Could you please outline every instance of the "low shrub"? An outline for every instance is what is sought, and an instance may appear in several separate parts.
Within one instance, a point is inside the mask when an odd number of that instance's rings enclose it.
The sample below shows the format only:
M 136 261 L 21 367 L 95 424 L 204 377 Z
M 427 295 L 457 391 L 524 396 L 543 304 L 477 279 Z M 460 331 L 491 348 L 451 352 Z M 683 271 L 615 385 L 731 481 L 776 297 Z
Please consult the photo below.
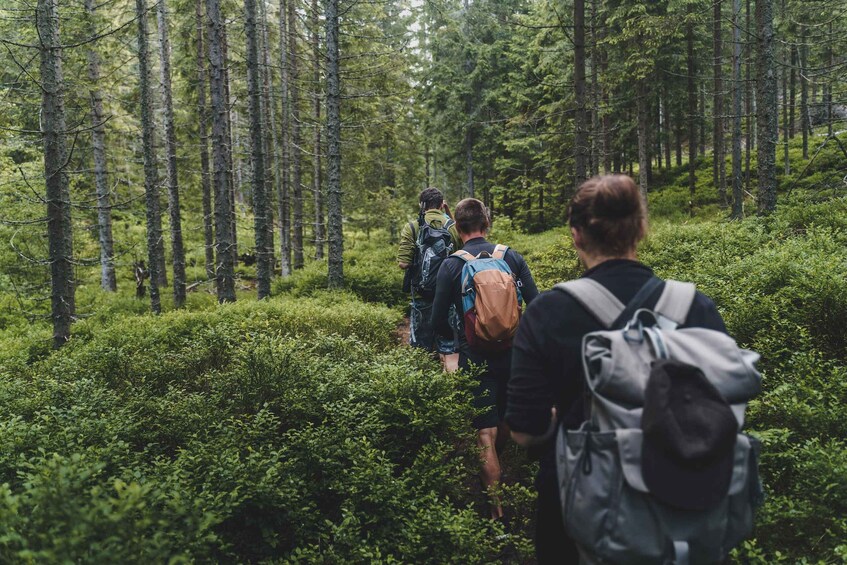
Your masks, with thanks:
M 470 378 L 459 374 L 445 374 L 424 353 L 404 347 L 390 347 L 399 313 L 384 307 L 364 304 L 348 295 L 323 293 L 309 299 L 284 299 L 227 305 L 205 312 L 172 312 L 159 316 L 128 317 L 105 326 L 86 327 L 63 349 L 35 362 L 2 366 L 0 383 L 0 559 L 4 562 L 321 562 L 491 562 L 504 553 L 527 556 L 531 543 L 518 531 L 503 539 L 474 508 L 465 481 L 477 470 L 471 430 Z

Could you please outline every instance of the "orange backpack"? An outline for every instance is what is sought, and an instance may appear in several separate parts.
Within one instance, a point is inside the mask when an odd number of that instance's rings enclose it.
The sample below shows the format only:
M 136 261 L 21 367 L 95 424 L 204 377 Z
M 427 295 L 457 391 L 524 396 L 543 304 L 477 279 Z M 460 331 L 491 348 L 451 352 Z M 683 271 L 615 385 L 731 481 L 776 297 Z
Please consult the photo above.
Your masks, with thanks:
M 484 252 L 474 256 L 462 249 L 452 254 L 466 261 L 461 273 L 465 337 L 471 349 L 497 351 L 508 349 L 517 330 L 521 312 L 522 298 L 518 281 L 505 260 L 507 246 L 498 244 L 492 253 Z

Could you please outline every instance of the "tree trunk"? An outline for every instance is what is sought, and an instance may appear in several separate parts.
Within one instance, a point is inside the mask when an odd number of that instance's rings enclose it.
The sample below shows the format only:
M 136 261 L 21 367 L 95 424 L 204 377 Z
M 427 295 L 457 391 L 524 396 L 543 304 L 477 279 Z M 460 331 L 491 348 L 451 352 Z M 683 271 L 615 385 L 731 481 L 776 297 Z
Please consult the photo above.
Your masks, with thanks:
M 693 216 L 696 185 L 697 143 L 697 114 L 696 63 L 694 48 L 694 33 L 693 24 L 689 23 L 687 27 L 687 67 L 688 123 L 689 161 L 688 165 L 689 173 L 689 191 L 690 195 L 689 206 L 689 213 Z M 689 11 L 694 10 L 690 6 Z
M 575 130 L 574 143 L 575 160 L 574 177 L 574 191 L 587 179 L 588 159 L 588 141 L 585 86 L 585 4 L 584 0 L 574 0 L 574 81 L 575 103 L 574 126 Z M 642 185 L 642 191 L 646 192 L 646 188 Z
M 168 200 L 171 235 L 174 303 L 177 308 L 183 306 L 186 298 L 186 283 L 184 247 L 182 238 L 180 204 L 177 172 L 176 149 L 176 137 L 174 123 L 171 80 L 170 71 L 170 49 L 167 25 L 167 11 L 166 0 L 157 0 L 157 21 L 159 44 L 162 98 L 164 107 L 166 153 L 167 157 L 168 192 Z
M 661 104 L 661 100 L 659 96 L 656 96 L 655 115 L 655 144 L 657 168 L 661 170 L 663 167 L 662 140 L 663 130 L 662 123 Z
M 75 310 L 75 286 L 73 266 L 73 248 L 69 180 L 66 168 L 69 157 L 65 139 L 66 129 L 64 102 L 64 83 L 61 64 L 62 53 L 59 32 L 59 18 L 57 0 L 37 0 L 36 25 L 40 40 L 40 73 L 42 98 L 41 111 L 41 129 L 44 152 L 49 257 L 51 272 L 51 315 L 53 323 L 53 348 L 57 349 L 66 343 L 70 336 L 70 328 Z
M 808 49 L 806 43 L 807 42 L 805 31 L 801 35 L 800 60 L 800 67 L 799 71 L 801 87 L 800 106 L 800 112 L 801 116 L 800 120 L 802 133 L 802 151 L 803 159 L 809 159 L 808 148 L 808 141 L 810 126 L 808 96 L 808 80 L 806 75 L 807 71 Z
M 234 110 L 234 101 L 231 95 L 228 56 L 228 36 L 226 23 L 222 18 L 221 23 L 221 45 L 223 72 L 223 82 L 226 110 L 225 116 L 226 134 L 226 151 L 228 182 L 229 191 L 227 195 L 229 202 L 228 210 L 230 227 L 229 232 L 230 243 L 229 248 L 232 258 L 233 266 L 238 264 L 237 222 L 236 211 L 236 191 L 241 191 L 241 181 L 240 164 L 235 154 L 235 150 L 237 146 L 237 114 Z
M 678 115 L 675 125 L 675 148 L 676 166 L 681 168 L 682 164 L 682 136 L 683 138 L 682 124 L 683 122 Z
M 197 83 L 200 150 L 202 197 L 204 236 L 205 266 L 207 278 L 214 279 L 215 275 L 213 220 L 210 171 L 208 137 L 208 124 L 209 116 L 206 103 L 206 80 L 207 74 L 205 63 L 204 33 L 202 0 L 195 0 L 195 8 L 197 31 Z
M 292 261 L 291 256 L 291 225 L 290 202 L 290 163 L 289 154 L 290 132 L 289 72 L 288 57 L 288 17 L 287 0 L 280 0 L 279 7 L 279 20 L 280 36 L 279 41 L 281 76 L 282 121 L 281 119 L 282 133 L 281 139 L 282 161 L 281 190 L 278 194 L 278 215 L 280 219 L 280 235 L 281 275 L 285 277 L 291 274 Z
M 140 91 L 143 156 L 144 165 L 148 252 L 151 307 L 154 313 L 161 313 L 159 287 L 162 283 L 160 272 L 165 263 L 161 260 L 159 246 L 162 240 L 157 164 L 154 142 L 154 129 L 149 74 L 148 32 L 146 0 L 136 0 L 136 7 L 138 26 L 138 50 L 140 79 L 139 83 Z
M 733 0 L 732 28 L 733 32 L 733 56 L 732 60 L 733 70 L 733 119 L 732 142 L 732 191 L 733 195 L 732 218 L 741 219 L 743 214 L 742 163 L 741 145 L 742 129 L 742 83 L 741 60 L 741 32 L 739 24 L 739 19 L 741 8 L 741 0 Z
M 600 120 L 601 98 L 599 82 L 599 49 L 598 42 L 600 38 L 597 30 L 598 6 L 598 0 L 591 0 L 591 50 L 590 54 L 591 72 L 591 83 L 590 87 L 592 108 L 591 113 L 590 146 L 590 176 L 595 176 L 599 173 L 600 163 L 600 137 L 601 133 Z M 543 204 L 543 193 L 540 199 L 540 204 Z M 542 209 L 541 215 L 543 219 L 544 214 Z
M 315 259 L 320 261 L 324 257 L 324 243 L 325 237 L 321 169 L 321 90 L 320 86 L 321 70 L 321 60 L 319 48 L 319 13 L 317 0 L 312 0 L 311 6 L 312 16 L 312 31 L 311 36 L 314 71 L 313 117 L 314 123 L 314 146 L 312 186 L 313 191 L 315 219 L 314 232 Z
M 829 137 L 833 136 L 833 111 L 832 88 L 832 80 L 830 75 L 826 76 L 827 81 L 824 86 L 827 122 L 827 129 Z M 833 23 L 830 18 L 829 25 L 829 36 L 831 39 L 827 43 L 826 52 L 827 50 L 827 68 L 831 71 L 834 67 L 834 51 L 832 47 L 832 41 L 834 40 L 833 31 Z
M 788 97 L 788 74 L 787 70 L 788 64 L 787 46 L 783 46 L 782 55 L 783 62 L 781 76 L 782 74 L 782 117 L 783 141 L 784 173 L 787 177 L 790 173 L 789 142 L 789 137 Z M 785 5 L 783 0 L 783 14 L 785 11 Z
M 798 63 L 798 50 L 796 45 L 791 45 L 791 62 L 789 84 L 789 88 L 790 92 L 789 97 L 789 137 L 793 139 L 796 130 L 795 119 L 796 97 L 796 70 Z
M 705 85 L 701 85 L 699 89 L 699 103 L 697 119 L 699 136 L 698 149 L 699 158 L 705 157 L 706 145 L 706 126 L 707 122 L 706 118 L 705 89 Z
M 232 220 L 230 180 L 227 155 L 229 143 L 227 121 L 228 107 L 225 82 L 225 64 L 223 46 L 224 23 L 220 11 L 220 0 L 206 0 L 206 10 L 208 26 L 209 59 L 210 67 L 210 92 L 212 116 L 212 134 L 215 223 L 216 273 L 218 301 L 223 302 L 235 301 L 232 224 Z
M 110 190 L 108 184 L 105 145 L 105 120 L 103 112 L 102 93 L 99 88 L 100 76 L 100 58 L 95 48 L 90 46 L 87 53 L 88 65 L 88 76 L 91 86 L 89 94 L 90 100 L 92 128 L 92 143 L 98 215 L 98 230 L 100 249 L 101 279 L 101 287 L 105 290 L 113 292 L 117 290 L 114 260 Z M 88 20 L 88 34 L 93 37 L 97 33 L 93 20 L 94 8 L 94 0 L 85 0 L 85 8 Z
M 473 162 L 473 140 L 470 131 L 470 127 L 469 125 L 465 132 L 466 168 L 467 196 L 471 198 L 475 197 Z
M 301 269 L 304 264 L 303 237 L 303 202 L 301 164 L 302 160 L 300 128 L 299 96 L 298 37 L 298 18 L 296 10 L 296 0 L 288 0 L 289 82 L 291 133 L 290 153 L 292 164 L 292 184 L 294 205 L 293 216 L 293 269 Z
M 756 0 L 756 34 L 758 38 L 757 63 L 757 137 L 758 203 L 759 213 L 770 213 L 776 209 L 776 149 L 778 142 L 778 130 L 777 81 L 773 47 L 774 32 L 773 21 L 772 0 Z
M 752 80 L 751 63 L 753 56 L 752 47 L 753 39 L 751 25 L 750 0 L 745 0 L 746 9 L 745 30 L 746 61 L 745 68 L 745 113 L 746 117 L 745 138 L 745 187 L 748 193 L 751 191 L 751 172 L 750 168 L 751 162 L 751 153 L 754 141 Z
M 669 170 L 671 167 L 671 120 L 667 105 L 667 99 L 665 98 L 661 106 L 662 121 L 664 125 L 664 135 L 663 139 L 664 143 L 665 159 L 666 166 Z
M 247 59 L 247 69 L 251 146 L 252 185 L 257 269 L 257 278 L 258 296 L 260 300 L 270 296 L 271 267 L 269 263 L 267 239 L 268 234 L 267 215 L 268 208 L 266 191 L 264 147 L 265 143 L 262 122 L 263 118 L 261 109 L 262 105 L 261 79 L 259 65 L 259 55 L 256 0 L 245 0 L 245 12 L 246 20 L 245 27 Z
M 273 276 L 275 261 L 273 202 L 273 195 L 279 192 L 279 162 L 277 148 L 275 105 L 272 95 L 273 73 L 270 61 L 270 50 L 267 14 L 265 0 L 259 0 L 258 7 L 261 27 L 260 46 L 262 63 L 261 67 L 262 87 L 262 123 L 264 134 L 263 138 L 265 149 L 266 160 L 272 160 L 273 164 L 272 174 L 266 176 L 266 217 L 265 226 L 267 231 L 266 252 L 271 277 Z
M 714 64 L 713 131 L 713 182 L 718 188 L 719 197 L 723 206 L 727 203 L 723 122 L 724 118 L 723 101 L 722 50 L 722 32 L 721 28 L 722 18 L 722 0 L 714 0 L 714 26 L 713 30 Z
M 648 130 L 649 112 L 648 91 L 645 78 L 638 81 L 636 94 L 637 96 L 637 137 L 639 168 L 638 180 L 641 192 L 645 199 L 648 192 L 649 158 L 648 148 L 649 140 Z
M 340 288 L 344 286 L 343 265 L 343 240 L 341 174 L 341 133 L 340 110 L 339 57 L 338 35 L 339 31 L 338 0 L 326 0 L 326 16 L 327 82 L 327 102 L 328 188 L 328 283 L 331 288 Z

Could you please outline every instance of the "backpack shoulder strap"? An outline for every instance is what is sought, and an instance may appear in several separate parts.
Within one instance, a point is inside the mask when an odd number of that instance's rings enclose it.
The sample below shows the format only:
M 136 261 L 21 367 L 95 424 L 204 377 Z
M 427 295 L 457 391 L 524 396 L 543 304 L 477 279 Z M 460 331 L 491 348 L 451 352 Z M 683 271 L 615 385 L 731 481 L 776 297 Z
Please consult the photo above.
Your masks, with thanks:
M 448 218 L 444 224 L 443 223 L 443 228 L 449 230 L 449 228 L 453 226 L 455 223 L 454 219 L 448 217 Z
M 501 244 L 496 244 L 491 256 L 496 259 L 504 259 L 505 255 L 509 248 L 508 246 Z
M 625 309 L 625 305 L 605 287 L 601 284 L 589 278 L 582 278 L 557 284 L 553 288 L 569 294 L 596 318 L 606 328 L 610 328 Z
M 683 324 L 693 303 L 696 292 L 695 284 L 691 283 L 667 280 L 664 289 L 653 310 L 679 325 Z
M 465 250 L 459 250 L 451 254 L 451 256 L 460 258 L 464 260 L 465 262 L 469 262 L 477 258 Z

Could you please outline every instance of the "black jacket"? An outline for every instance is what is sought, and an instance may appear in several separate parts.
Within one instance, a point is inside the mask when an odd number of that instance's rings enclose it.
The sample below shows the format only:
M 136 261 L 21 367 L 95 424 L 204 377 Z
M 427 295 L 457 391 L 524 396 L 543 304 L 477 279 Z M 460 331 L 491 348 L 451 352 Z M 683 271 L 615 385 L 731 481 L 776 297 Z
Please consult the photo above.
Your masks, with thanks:
M 568 294 L 558 290 L 551 290 L 540 295 L 525 312 L 514 341 L 505 419 L 512 430 L 541 436 L 548 428 L 551 406 L 556 405 L 559 418 L 568 429 L 578 428 L 583 418 L 583 379 L 581 359 L 581 341 L 586 333 L 603 329 L 598 321 Z M 652 269 L 636 261 L 617 259 L 604 262 L 585 272 L 583 276 L 598 281 L 613 293 L 623 304 L 627 304 L 653 275 Z M 698 292 L 683 327 L 701 327 L 726 332 L 725 325 L 712 300 Z M 552 441 L 542 459 L 542 475 L 548 472 L 555 474 Z M 661 293 L 662 284 L 643 304 L 647 308 L 654 307 Z

